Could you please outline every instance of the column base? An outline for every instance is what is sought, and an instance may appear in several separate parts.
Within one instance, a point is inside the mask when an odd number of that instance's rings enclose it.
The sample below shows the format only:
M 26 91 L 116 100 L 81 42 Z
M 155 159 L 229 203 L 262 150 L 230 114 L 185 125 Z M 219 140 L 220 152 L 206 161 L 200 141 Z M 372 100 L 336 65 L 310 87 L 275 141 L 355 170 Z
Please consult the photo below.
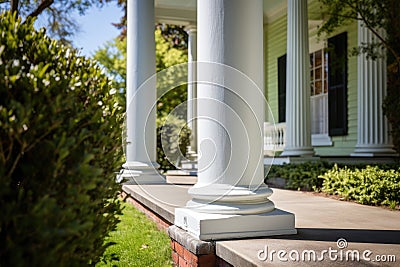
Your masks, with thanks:
M 197 177 L 197 170 L 171 170 L 166 172 L 165 177 L 166 175 L 166 182 L 172 184 L 177 184 L 192 185 L 196 184 L 198 180 Z
M 294 214 L 278 209 L 266 213 L 250 215 L 237 215 L 215 214 L 203 213 L 187 208 L 177 208 L 175 211 L 175 225 L 185 230 L 195 237 L 201 240 L 210 240 L 233 239 L 268 236 L 297 234 L 295 227 L 295 218 Z
M 123 168 L 117 176 L 115 180 L 119 183 L 128 184 L 165 184 L 166 182 L 164 176 L 159 173 L 157 169 L 159 165 L 156 163 L 129 162 L 128 162 L 123 164 Z
M 317 156 L 302 156 L 304 157 L 298 156 L 283 156 L 279 155 L 281 156 L 271 157 L 264 157 L 264 165 L 271 166 L 269 165 L 274 165 L 293 164 L 300 164 L 308 162 L 316 162 L 320 160 L 321 160 L 321 158 Z
M 192 147 L 191 146 L 187 146 L 186 157 L 189 161 L 193 161 L 197 162 L 198 156 L 196 151 L 192 149 Z
M 392 145 L 357 145 L 354 151 L 351 155 L 353 157 L 397 157 L 400 155 L 394 150 Z
M 306 157 L 312 157 L 315 153 L 313 147 L 303 147 L 299 148 L 284 148 L 284 151 L 282 152 L 280 156 L 287 156 Z
M 183 160 L 181 163 L 181 169 L 184 170 L 192 171 L 192 170 L 197 172 L 198 166 L 198 162 L 194 160 Z

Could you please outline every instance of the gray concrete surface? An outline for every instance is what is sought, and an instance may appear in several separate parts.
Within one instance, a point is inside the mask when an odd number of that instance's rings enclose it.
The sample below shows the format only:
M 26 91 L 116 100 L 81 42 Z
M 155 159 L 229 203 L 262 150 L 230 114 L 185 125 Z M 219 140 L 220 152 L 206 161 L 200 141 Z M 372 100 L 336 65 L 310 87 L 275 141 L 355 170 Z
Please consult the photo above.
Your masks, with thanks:
M 366 206 L 316 195 L 312 193 L 278 189 L 274 189 L 274 193 L 270 199 L 275 202 L 275 207 L 294 213 L 296 218 L 297 235 L 272 237 L 262 237 L 254 239 L 216 241 L 216 252 L 218 256 L 235 266 L 373 266 L 400 266 L 400 212 L 377 207 Z M 169 221 L 173 223 L 175 207 L 183 207 L 190 198 L 187 192 L 188 186 L 166 185 L 127 185 L 123 187 L 125 191 Z M 346 240 L 346 246 L 341 249 L 338 247 L 337 240 L 342 238 Z M 395 256 L 396 262 L 378 262 L 377 256 L 393 261 Z M 300 260 L 294 260 L 298 254 Z
M 296 227 L 298 231 L 298 235 L 241 240 L 219 241 L 216 245 L 217 255 L 236 266 L 364 266 L 400 266 L 400 211 L 395 211 L 382 208 L 369 206 L 317 196 L 311 193 L 274 189 L 274 193 L 271 198 L 278 208 L 294 213 L 296 217 Z M 383 256 L 390 257 L 395 256 L 397 262 L 378 262 L 376 256 Z M 342 238 L 346 240 L 347 246 L 342 249 L 338 247 L 337 241 Z M 283 250 L 280 261 L 277 254 L 279 250 Z M 310 251 L 315 252 L 315 262 L 313 254 L 309 260 Z M 299 252 L 299 261 L 291 260 L 296 258 Z M 305 260 L 301 260 L 303 252 Z M 264 254 L 268 250 L 268 257 Z M 352 253 L 359 253 L 359 257 Z M 271 254 L 273 250 L 277 252 Z M 324 250 L 328 251 L 322 254 Z

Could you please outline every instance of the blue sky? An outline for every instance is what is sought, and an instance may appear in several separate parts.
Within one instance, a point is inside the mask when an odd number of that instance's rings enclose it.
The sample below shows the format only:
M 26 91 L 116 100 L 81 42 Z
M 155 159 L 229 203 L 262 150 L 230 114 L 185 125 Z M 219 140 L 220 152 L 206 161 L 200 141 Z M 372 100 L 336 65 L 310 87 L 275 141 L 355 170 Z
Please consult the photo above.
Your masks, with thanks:
M 100 9 L 96 8 L 92 8 L 83 16 L 76 15 L 76 19 L 80 27 L 80 31 L 75 34 L 73 38 L 73 43 L 77 48 L 82 50 L 82 54 L 89 56 L 91 55 L 100 47 L 106 42 L 118 36 L 119 32 L 111 23 L 119 21 L 123 13 L 121 9 L 116 6 L 116 4 L 109 4 Z
M 73 37 L 71 38 L 75 47 L 81 50 L 83 55 L 90 56 L 100 47 L 108 41 L 110 41 L 119 35 L 120 31 L 111 24 L 114 23 L 119 22 L 123 12 L 121 8 L 117 7 L 116 3 L 112 2 L 103 6 L 103 8 L 92 7 L 82 16 L 77 13 L 72 15 L 75 19 L 78 25 L 79 31 L 75 33 Z M 43 14 L 42 16 L 37 17 L 36 26 L 39 27 L 46 25 L 46 19 Z

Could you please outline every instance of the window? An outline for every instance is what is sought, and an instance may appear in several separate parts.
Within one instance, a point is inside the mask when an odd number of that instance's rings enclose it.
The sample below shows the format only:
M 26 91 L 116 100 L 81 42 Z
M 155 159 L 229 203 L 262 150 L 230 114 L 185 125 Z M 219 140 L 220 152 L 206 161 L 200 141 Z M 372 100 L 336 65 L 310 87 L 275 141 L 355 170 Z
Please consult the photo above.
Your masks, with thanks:
M 338 136 L 347 134 L 347 33 L 345 32 L 328 39 L 328 67 L 329 71 L 328 80 L 328 97 L 329 131 L 329 136 Z
M 311 111 L 311 131 L 313 135 L 321 135 L 338 136 L 347 134 L 347 33 L 345 32 L 328 39 L 328 49 L 321 49 L 310 54 L 310 67 L 311 83 L 310 87 L 311 93 L 310 105 Z M 278 58 L 278 88 L 279 122 L 285 122 L 286 110 L 286 54 Z
M 328 55 L 323 49 L 317 51 L 310 54 L 310 71 L 311 75 L 310 79 L 311 83 L 311 96 L 310 100 L 311 118 L 311 134 L 328 134 L 328 81 L 327 77 L 328 73 L 328 65 L 327 63 Z
M 278 58 L 278 109 L 279 123 L 287 121 L 286 120 L 286 54 Z

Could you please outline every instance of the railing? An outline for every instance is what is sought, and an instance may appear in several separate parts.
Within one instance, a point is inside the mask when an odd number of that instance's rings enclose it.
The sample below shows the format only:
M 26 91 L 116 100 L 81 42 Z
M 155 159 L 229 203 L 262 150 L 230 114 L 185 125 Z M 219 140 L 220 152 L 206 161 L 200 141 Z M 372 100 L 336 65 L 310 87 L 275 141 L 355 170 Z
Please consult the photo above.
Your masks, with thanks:
M 264 154 L 267 155 L 274 155 L 276 151 L 281 151 L 283 150 L 285 146 L 286 130 L 286 123 L 270 124 L 272 123 L 266 122 L 264 124 Z

